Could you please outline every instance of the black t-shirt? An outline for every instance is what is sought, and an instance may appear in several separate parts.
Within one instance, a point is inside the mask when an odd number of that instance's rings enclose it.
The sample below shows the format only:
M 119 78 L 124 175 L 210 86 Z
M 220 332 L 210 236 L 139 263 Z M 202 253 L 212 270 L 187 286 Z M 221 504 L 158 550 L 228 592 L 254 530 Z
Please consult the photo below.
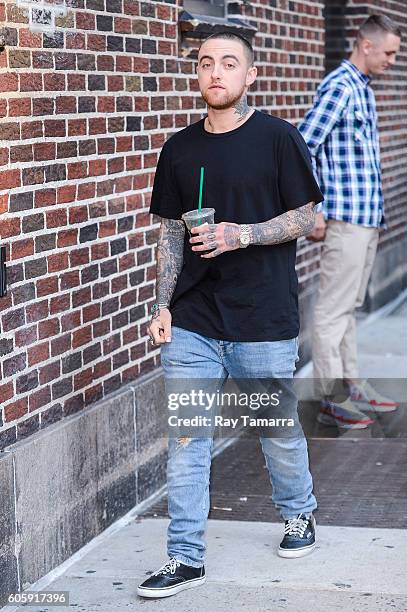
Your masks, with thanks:
M 162 148 L 154 183 L 150 212 L 165 218 L 180 219 L 184 212 L 198 208 L 200 168 L 204 167 L 202 207 L 214 207 L 216 224 L 222 221 L 249 224 L 264 222 L 312 201 L 321 202 L 323 197 L 313 176 L 310 154 L 303 139 L 295 127 L 285 121 L 256 110 L 242 126 L 224 133 L 210 133 L 205 130 L 203 119 L 173 135 Z M 255 245 L 224 253 L 206 261 L 192 251 L 187 230 L 185 234 L 183 267 L 170 304 L 173 325 L 216 339 L 235 341 L 272 341 L 290 339 L 298 335 L 299 327 L 298 304 L 298 283 L 295 269 L 296 241 L 267 246 Z

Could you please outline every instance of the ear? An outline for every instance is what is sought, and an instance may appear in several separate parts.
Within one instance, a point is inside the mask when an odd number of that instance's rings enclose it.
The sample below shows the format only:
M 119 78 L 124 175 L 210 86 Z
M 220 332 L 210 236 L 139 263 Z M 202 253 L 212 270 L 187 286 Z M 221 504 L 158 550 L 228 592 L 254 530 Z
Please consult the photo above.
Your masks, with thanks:
M 251 66 L 248 70 L 246 77 L 246 86 L 250 86 L 256 79 L 257 75 L 257 67 L 253 66 Z
M 373 43 L 370 39 L 364 38 L 361 42 L 361 48 L 364 55 L 369 55 L 373 47 Z

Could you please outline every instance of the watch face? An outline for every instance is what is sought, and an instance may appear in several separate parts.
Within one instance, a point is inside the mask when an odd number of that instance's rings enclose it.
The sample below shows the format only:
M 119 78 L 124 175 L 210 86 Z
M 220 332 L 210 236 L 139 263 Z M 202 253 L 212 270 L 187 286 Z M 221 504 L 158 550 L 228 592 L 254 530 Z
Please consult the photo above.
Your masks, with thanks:
M 250 241 L 250 236 L 246 233 L 241 236 L 240 240 L 243 245 L 248 245 Z

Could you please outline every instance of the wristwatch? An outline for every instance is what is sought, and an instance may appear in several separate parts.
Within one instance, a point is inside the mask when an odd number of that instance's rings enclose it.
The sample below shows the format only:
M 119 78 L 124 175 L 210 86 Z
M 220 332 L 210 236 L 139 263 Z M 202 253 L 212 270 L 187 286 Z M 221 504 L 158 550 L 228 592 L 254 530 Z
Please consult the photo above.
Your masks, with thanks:
M 239 239 L 241 248 L 246 248 L 250 243 L 250 237 L 251 239 L 250 230 L 250 226 L 245 224 L 241 224 L 243 225 L 240 225 L 240 234 Z

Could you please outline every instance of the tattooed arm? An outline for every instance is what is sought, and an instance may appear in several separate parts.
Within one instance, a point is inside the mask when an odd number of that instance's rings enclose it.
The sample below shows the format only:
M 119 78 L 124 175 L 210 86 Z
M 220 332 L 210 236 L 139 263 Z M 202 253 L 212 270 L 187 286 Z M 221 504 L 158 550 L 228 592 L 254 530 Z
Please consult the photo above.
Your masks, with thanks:
M 312 231 L 315 221 L 314 202 L 310 202 L 305 205 L 296 209 L 290 210 L 275 218 L 265 222 L 256 224 L 249 225 L 251 232 L 251 237 L 250 244 L 263 245 L 269 245 L 281 243 L 289 241 L 305 235 Z
M 169 305 L 183 264 L 183 253 L 185 226 L 182 220 L 175 220 L 162 218 L 157 249 L 157 288 L 156 292 L 158 304 L 165 304 Z
M 312 231 L 315 221 L 314 202 L 310 202 L 305 205 L 296 209 L 290 210 L 266 222 L 248 225 L 250 236 L 250 244 L 257 245 L 271 245 L 291 241 Z M 206 251 L 211 250 L 211 252 L 201 255 L 202 258 L 212 258 L 222 253 L 240 248 L 240 225 L 232 223 L 221 223 L 212 225 L 193 228 L 191 233 L 198 235 L 189 241 L 194 245 L 200 243 L 199 246 L 192 246 L 193 251 Z
M 159 305 L 159 309 L 154 315 L 148 330 L 152 342 L 157 345 L 171 341 L 171 315 L 168 308 L 182 268 L 183 262 L 183 255 L 185 227 L 183 221 L 162 218 L 157 249 L 157 279 L 156 290 L 157 302 Z

